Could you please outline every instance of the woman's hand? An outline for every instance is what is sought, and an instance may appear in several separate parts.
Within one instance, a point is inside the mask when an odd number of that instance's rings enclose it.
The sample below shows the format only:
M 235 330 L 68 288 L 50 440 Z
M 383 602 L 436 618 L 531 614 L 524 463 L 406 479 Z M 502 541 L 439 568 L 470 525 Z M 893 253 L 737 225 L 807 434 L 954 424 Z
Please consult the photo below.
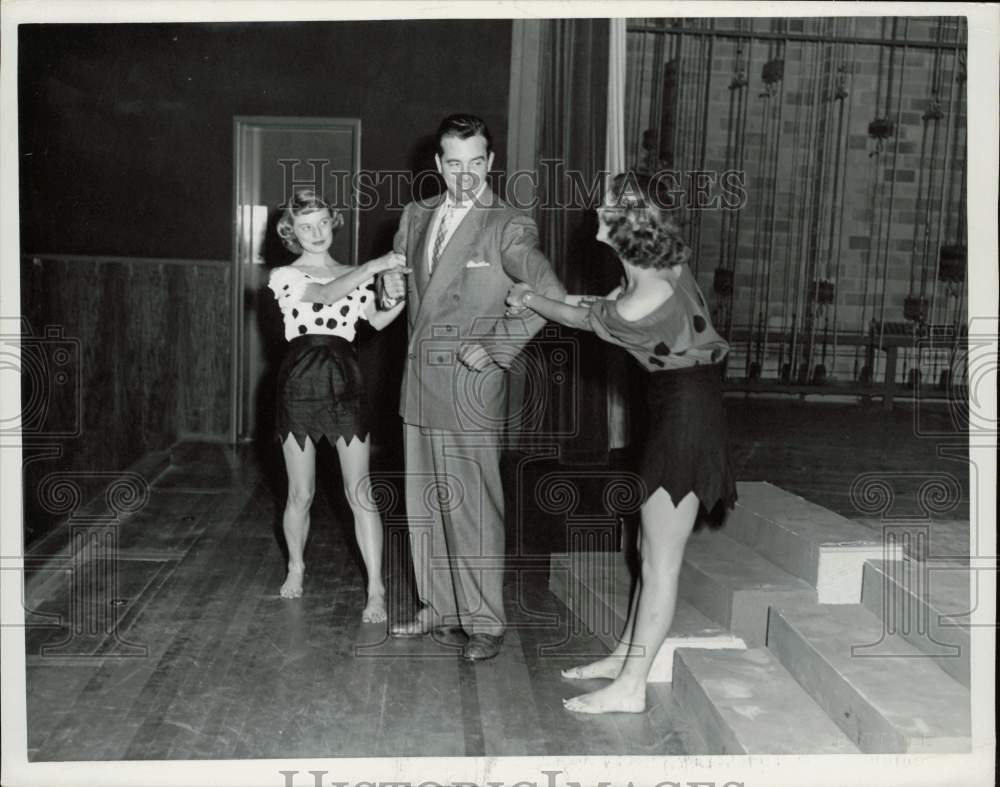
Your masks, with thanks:
M 371 276 L 390 270 L 403 267 L 405 264 L 405 256 L 394 252 L 390 252 L 365 264 L 366 273 Z
M 506 298 L 507 310 L 506 312 L 507 316 L 517 316 L 523 313 L 528 307 L 524 300 L 525 296 L 534 292 L 532 288 L 525 283 L 521 282 L 516 284 L 511 287 Z

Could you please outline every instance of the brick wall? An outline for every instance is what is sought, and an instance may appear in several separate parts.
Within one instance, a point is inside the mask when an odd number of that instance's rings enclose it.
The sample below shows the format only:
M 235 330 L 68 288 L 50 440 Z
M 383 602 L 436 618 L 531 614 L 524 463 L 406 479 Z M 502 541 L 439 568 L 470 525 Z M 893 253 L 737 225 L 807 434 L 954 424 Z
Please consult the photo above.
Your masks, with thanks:
M 711 35 L 638 32 L 636 26 L 672 24 L 674 20 L 630 20 L 626 136 L 628 165 L 642 169 L 721 170 L 739 167 L 734 155 L 742 141 L 746 199 L 740 210 L 727 214 L 719 209 L 677 211 L 695 251 L 694 267 L 706 296 L 721 305 L 712 293 L 713 271 L 721 266 L 735 269 L 732 327 L 761 326 L 762 314 L 772 330 L 790 333 L 795 325 L 807 333 L 808 293 L 815 279 L 834 280 L 836 297 L 828 312 L 817 316 L 817 334 L 864 331 L 873 319 L 904 323 L 904 298 L 922 293 L 928 300 L 931 323 L 964 321 L 964 287 L 947 289 L 937 278 L 938 248 L 944 243 L 965 242 L 961 177 L 965 154 L 965 85 L 959 56 L 954 49 L 905 48 L 833 41 L 833 37 L 921 42 L 938 41 L 939 17 L 893 19 L 753 19 L 753 32 L 814 36 L 822 40 L 734 39 L 725 31 L 749 31 L 750 19 L 677 20 L 685 29 L 714 27 Z M 674 68 L 674 162 L 657 161 L 641 146 L 643 131 L 657 126 L 664 63 Z M 740 132 L 737 91 L 730 90 L 739 48 L 748 84 L 742 91 L 746 109 L 745 134 Z M 946 18 L 940 31 L 944 42 L 966 41 L 965 19 Z M 783 77 L 768 95 L 761 73 L 766 62 L 783 57 Z M 872 119 L 887 117 L 895 123 L 895 133 L 878 145 L 867 130 Z M 937 122 L 924 120 L 935 86 L 943 116 Z M 850 351 L 837 369 L 842 376 L 855 373 Z M 833 98 L 839 85 L 848 93 L 842 102 Z

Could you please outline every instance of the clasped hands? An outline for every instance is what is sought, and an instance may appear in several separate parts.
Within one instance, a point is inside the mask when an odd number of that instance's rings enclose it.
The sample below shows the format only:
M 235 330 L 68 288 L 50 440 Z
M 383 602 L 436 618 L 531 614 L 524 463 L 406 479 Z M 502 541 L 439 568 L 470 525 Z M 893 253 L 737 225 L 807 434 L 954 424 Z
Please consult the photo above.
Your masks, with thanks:
M 389 252 L 381 257 L 371 260 L 368 264 L 372 275 L 379 275 L 382 288 L 387 297 L 395 299 L 404 298 L 406 294 L 406 287 L 405 274 L 411 273 L 411 269 L 405 266 L 406 259 L 404 255 L 394 252 Z
M 511 317 L 519 316 L 529 309 L 524 296 L 535 293 L 531 286 L 523 282 L 518 282 L 511 286 L 506 298 L 506 316 Z
M 511 287 L 506 298 L 506 317 L 518 317 L 531 308 L 526 301 L 526 296 L 536 294 L 531 286 L 522 282 L 518 282 Z M 600 296 L 586 295 L 566 295 L 564 301 L 568 305 L 584 307 L 588 308 L 600 300 Z M 620 286 L 607 295 L 605 299 L 616 299 L 622 290 Z

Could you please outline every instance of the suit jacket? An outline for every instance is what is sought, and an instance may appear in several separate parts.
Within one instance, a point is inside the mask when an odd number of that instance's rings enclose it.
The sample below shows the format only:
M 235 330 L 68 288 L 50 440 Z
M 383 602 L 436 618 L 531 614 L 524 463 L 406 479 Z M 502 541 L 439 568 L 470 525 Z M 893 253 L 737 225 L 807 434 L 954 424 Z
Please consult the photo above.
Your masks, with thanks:
M 535 221 L 505 204 L 488 187 L 463 219 L 444 248 L 432 274 L 428 274 L 427 257 L 428 227 L 445 194 L 410 203 L 405 207 L 394 241 L 394 251 L 405 255 L 412 272 L 407 278 L 407 302 L 409 337 L 399 412 L 405 423 L 460 432 L 495 432 L 503 426 L 506 374 L 518 353 L 546 321 L 529 311 L 522 317 L 505 318 L 507 291 L 516 282 L 526 282 L 538 293 L 561 300 L 565 291 L 539 247 Z M 486 349 L 493 363 L 488 369 L 478 372 L 467 369 L 457 358 L 462 343 L 478 343 Z

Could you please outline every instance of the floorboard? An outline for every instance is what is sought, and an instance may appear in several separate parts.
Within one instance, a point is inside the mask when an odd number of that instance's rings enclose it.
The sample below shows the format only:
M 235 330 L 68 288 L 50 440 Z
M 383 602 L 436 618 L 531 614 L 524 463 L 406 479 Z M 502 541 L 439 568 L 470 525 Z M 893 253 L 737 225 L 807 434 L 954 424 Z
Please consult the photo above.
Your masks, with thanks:
M 170 466 L 153 486 L 147 506 L 117 527 L 113 550 L 114 574 L 104 573 L 83 598 L 73 588 L 68 536 L 47 538 L 31 566 L 27 642 L 28 755 L 31 761 L 422 756 L 668 755 L 701 751 L 666 685 L 650 686 L 647 714 L 586 717 L 565 712 L 561 701 L 602 683 L 564 680 L 558 671 L 606 652 L 599 641 L 574 627 L 572 616 L 547 589 L 549 553 L 567 548 L 568 523 L 515 492 L 518 473 L 524 490 L 547 473 L 592 480 L 609 469 L 504 457 L 510 558 L 505 590 L 510 626 L 502 652 L 494 661 L 473 665 L 460 661 L 457 651 L 429 640 L 390 640 L 383 626 L 360 623 L 364 594 L 362 566 L 330 451 L 320 453 L 321 490 L 314 503 L 303 598 L 285 601 L 276 594 L 284 573 L 279 535 L 285 483 L 274 462 L 251 447 L 184 444 L 174 449 Z M 939 454 L 939 447 L 961 443 L 952 436 L 927 438 L 904 406 L 886 414 L 880 407 L 730 398 L 726 401 L 739 479 L 766 480 L 876 528 L 888 518 L 921 514 L 927 480 L 948 475 L 956 480 L 949 497 L 939 500 L 927 521 L 941 530 L 937 548 L 955 550 L 968 543 L 969 467 Z M 387 504 L 386 573 L 394 618 L 413 613 L 412 574 L 398 498 Z M 860 476 L 877 473 L 893 488 L 892 506 L 883 511 L 862 510 L 852 486 Z M 574 521 L 612 529 L 616 519 L 585 479 Z M 394 459 L 382 455 L 377 466 L 390 472 Z

